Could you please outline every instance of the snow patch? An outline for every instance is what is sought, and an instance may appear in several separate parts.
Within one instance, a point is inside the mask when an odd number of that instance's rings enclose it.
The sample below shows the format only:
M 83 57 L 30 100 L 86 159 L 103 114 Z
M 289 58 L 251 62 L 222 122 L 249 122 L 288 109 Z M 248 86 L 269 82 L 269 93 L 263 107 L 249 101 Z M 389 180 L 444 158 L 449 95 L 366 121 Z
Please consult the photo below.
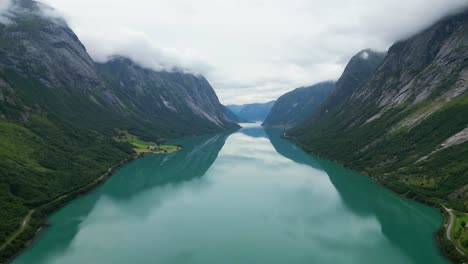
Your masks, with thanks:
M 165 100 L 165 97 L 164 99 L 161 95 L 160 98 L 165 106 L 169 109 L 174 112 L 177 112 L 177 110 L 170 102 Z
M 360 56 L 362 59 L 367 60 L 369 57 L 369 53 L 365 51 L 361 53 Z

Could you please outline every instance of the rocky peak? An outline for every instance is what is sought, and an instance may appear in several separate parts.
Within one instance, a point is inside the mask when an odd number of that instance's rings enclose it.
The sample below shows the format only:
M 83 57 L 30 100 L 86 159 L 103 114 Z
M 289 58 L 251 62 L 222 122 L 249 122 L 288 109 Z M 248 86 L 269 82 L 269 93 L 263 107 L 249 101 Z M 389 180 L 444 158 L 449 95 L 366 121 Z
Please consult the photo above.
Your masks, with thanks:
M 103 85 L 94 68 L 94 62 L 87 53 L 85 48 L 74 33 L 61 18 L 52 15 L 52 8 L 34 1 L 22 0 L 15 0 L 7 16 L 11 22 L 3 25 L 0 29 L 0 68 L 12 68 L 25 77 L 32 78 L 39 80 L 48 87 L 59 87 L 70 93 L 77 91 L 84 92 L 94 91 Z
M 80 40 L 61 18 L 55 14 L 53 9 L 37 2 L 29 0 L 14 0 L 13 5 L 7 15 L 9 22 L 0 26 L 0 76 L 12 89 L 17 94 L 21 94 L 28 107 L 56 114 L 70 122 L 111 134 L 115 128 L 132 129 L 141 135 L 158 134 L 166 137 L 217 132 L 236 126 L 228 118 L 213 89 L 205 78 L 178 71 L 155 71 L 141 66 L 128 58 L 118 56 L 105 63 L 95 63 L 89 55 Z M 7 88 L 1 87 L 2 98 L 14 98 Z M 16 119 L 25 112 L 26 106 L 16 114 Z M 19 108 L 17 103 L 7 110 L 13 113 L 12 107 Z
M 396 43 L 389 49 L 388 54 L 380 68 L 369 82 L 353 96 L 353 100 L 363 101 L 369 98 L 378 98 L 378 106 L 382 107 L 398 105 L 406 102 L 414 104 L 428 99 L 443 96 L 448 100 L 466 92 L 467 86 L 468 70 L 466 66 L 468 55 L 468 26 L 468 10 L 463 11 L 465 12 L 442 19 L 429 28 L 410 38 Z
M 343 73 L 334 86 L 333 92 L 320 108 L 318 112 L 321 115 L 333 110 L 336 107 L 342 104 L 359 88 L 373 75 L 382 62 L 386 55 L 386 53 L 374 51 L 370 49 L 366 49 L 359 52 L 351 58 Z

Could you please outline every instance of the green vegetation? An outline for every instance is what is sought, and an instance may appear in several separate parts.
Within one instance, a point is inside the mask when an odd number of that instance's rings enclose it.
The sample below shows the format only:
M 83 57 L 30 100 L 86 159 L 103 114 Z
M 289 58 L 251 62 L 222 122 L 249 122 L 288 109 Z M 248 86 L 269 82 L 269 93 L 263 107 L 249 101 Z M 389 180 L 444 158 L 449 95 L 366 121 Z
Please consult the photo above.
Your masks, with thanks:
M 455 216 L 451 232 L 452 239 L 453 239 L 455 244 L 467 254 L 468 254 L 468 214 L 458 213 L 460 212 L 454 212 Z
M 299 139 L 299 142 L 305 149 L 331 159 L 337 160 L 358 171 L 374 176 L 386 186 L 399 193 L 415 199 L 436 205 L 440 201 L 447 201 L 451 207 L 461 211 L 468 211 L 468 199 L 458 190 L 468 184 L 468 162 L 468 142 L 441 149 L 441 144 L 449 137 L 464 129 L 468 124 L 468 95 L 464 95 L 446 104 L 433 114 L 410 127 L 405 129 L 394 130 L 395 124 L 416 112 L 420 111 L 421 105 L 408 106 L 403 105 L 387 110 L 380 118 L 368 123 L 364 122 L 379 111 L 374 108 L 368 109 L 358 117 L 351 115 L 343 116 L 335 111 L 327 120 L 293 130 L 289 134 Z
M 48 212 L 52 211 L 63 203 L 63 201 L 50 203 L 59 197 L 73 192 L 87 186 L 106 173 L 110 167 L 128 158 L 134 153 L 130 144 L 122 142 L 116 142 L 92 131 L 77 128 L 52 116 L 42 115 L 32 115 L 27 123 L 22 124 L 13 122 L 0 121 L 0 183 L 0 261 L 5 260 L 17 252 L 35 233 L 38 227 L 44 224 Z M 12 243 L 5 244 L 20 226 L 28 211 L 36 209 L 25 229 Z
M 45 222 L 48 215 L 69 200 L 94 187 L 108 171 L 110 167 L 143 152 L 153 152 L 167 153 L 179 150 L 181 146 L 161 145 L 162 141 L 169 138 L 217 132 L 237 126 L 227 121 L 221 126 L 194 112 L 186 103 L 196 87 L 196 95 L 189 100 L 197 106 L 213 110 L 209 113 L 222 119 L 222 108 L 213 89 L 205 79 L 191 74 L 178 72 L 154 72 L 138 66 L 128 59 L 96 65 L 91 59 L 76 35 L 58 18 L 49 18 L 41 13 L 42 8 L 34 1 L 15 1 L 18 10 L 10 14 L 11 24 L 0 24 L 0 146 L 0 263 L 17 253 Z M 168 102 L 176 111 L 163 107 Z M 119 135 L 115 130 L 126 131 Z M 215 108 L 206 107 L 206 102 Z
M 178 151 L 182 149 L 181 146 L 161 144 L 157 144 L 153 142 L 143 140 L 138 137 L 131 134 L 124 130 L 116 129 L 116 133 L 117 135 L 112 138 L 118 142 L 125 142 L 129 143 L 134 146 L 134 151 L 138 153 L 170 153 Z
M 452 242 L 447 239 L 444 228 L 440 228 L 436 234 L 437 238 L 437 242 L 441 250 L 448 258 L 452 260 L 453 263 L 464 263 L 468 261 L 468 257 L 464 256 L 463 256 L 457 251 Z
M 92 187 L 101 175 L 105 175 L 110 167 L 128 158 L 135 152 L 171 153 L 181 149 L 181 146 L 165 145 L 158 145 L 152 142 L 142 140 L 126 131 L 118 130 L 116 137 L 112 140 L 92 131 L 80 129 L 50 116 L 42 115 L 33 115 L 26 124 L 0 121 L 0 183 L 0 247 L 2 247 L 19 228 L 23 220 L 30 210 L 35 210 L 23 232 L 1 252 L 0 259 L 5 259 L 12 255 L 29 239 L 33 236 L 36 229 L 43 224 L 48 213 L 54 210 L 66 201 Z M 149 145 L 154 148 L 148 150 Z

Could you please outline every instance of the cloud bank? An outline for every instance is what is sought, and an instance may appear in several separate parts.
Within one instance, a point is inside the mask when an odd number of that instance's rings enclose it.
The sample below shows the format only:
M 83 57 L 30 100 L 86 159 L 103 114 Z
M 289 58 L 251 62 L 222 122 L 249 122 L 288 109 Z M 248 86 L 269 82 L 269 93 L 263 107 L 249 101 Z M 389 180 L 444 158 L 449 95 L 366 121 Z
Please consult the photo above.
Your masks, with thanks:
M 350 57 L 362 49 L 371 48 L 382 51 L 387 49 L 394 42 L 406 38 L 430 25 L 446 15 L 468 7 L 467 0 L 329 0 L 323 1 L 301 0 L 200 0 L 196 1 L 184 0 L 135 0 L 131 1 L 123 0 L 40 0 L 60 11 L 84 43 L 93 58 L 101 62 L 116 54 L 127 56 L 147 67 L 157 70 L 165 69 L 182 68 L 205 75 L 215 88 L 222 102 L 226 104 L 235 103 L 265 102 L 276 98 L 282 94 L 297 87 L 339 77 Z M 5 0 L 1 0 L 0 11 Z

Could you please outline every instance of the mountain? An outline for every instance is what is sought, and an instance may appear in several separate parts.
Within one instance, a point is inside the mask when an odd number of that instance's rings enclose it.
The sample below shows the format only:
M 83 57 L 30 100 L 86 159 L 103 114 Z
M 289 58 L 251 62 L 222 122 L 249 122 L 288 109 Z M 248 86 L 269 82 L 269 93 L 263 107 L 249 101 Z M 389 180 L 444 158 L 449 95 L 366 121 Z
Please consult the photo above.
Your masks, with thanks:
M 28 113 L 40 111 L 57 114 L 72 123 L 108 134 L 112 133 L 114 129 L 133 130 L 136 134 L 164 138 L 176 135 L 188 135 L 222 131 L 234 125 L 225 115 L 224 110 L 212 88 L 204 77 L 180 72 L 156 72 L 139 66 L 128 59 L 119 57 L 103 64 L 95 64 L 78 38 L 61 18 L 47 16 L 50 7 L 28 0 L 15 0 L 16 5 L 9 17 L 12 22 L 6 25 L 1 25 L 0 66 L 3 78 L 11 86 L 17 85 L 16 89 L 2 90 L 2 94 L 10 97 L 10 104 L 2 107 L 6 119 L 27 119 Z
M 270 127 L 279 127 L 290 128 L 303 122 L 314 113 L 314 112 L 320 105 L 332 92 L 335 82 L 331 81 L 327 81 L 307 87 L 298 88 L 283 95 L 276 101 L 267 117 L 263 123 L 263 126 Z
M 233 122 L 238 123 L 242 123 L 249 122 L 241 118 L 237 115 L 230 109 L 226 106 L 224 106 L 224 112 L 227 117 L 227 118 Z
M 269 113 L 275 102 L 276 101 L 269 101 L 271 102 L 263 103 L 258 103 L 239 105 L 228 105 L 227 107 L 234 113 L 242 119 L 248 121 L 261 121 L 265 120 L 265 119 Z
M 194 135 L 224 131 L 238 126 L 230 120 L 212 88 L 204 77 L 181 72 L 158 72 L 143 68 L 126 58 L 118 57 L 106 63 L 95 63 L 88 54 L 83 44 L 62 18 L 55 15 L 50 7 L 31 0 L 15 0 L 6 15 L 9 21 L 0 25 L 0 255 L 0 262 L 16 254 L 45 222 L 47 214 L 57 207 L 57 198 L 81 189 L 92 184 L 112 166 L 132 157 L 135 153 L 131 144 L 114 140 L 118 133 L 123 131 L 145 140 L 157 142 L 169 138 L 186 135 Z M 25 219 L 30 219 L 23 231 L 16 236 L 11 237 Z
M 317 112 L 317 116 L 321 116 L 328 112 L 332 112 L 334 108 L 343 104 L 355 90 L 362 86 L 375 72 L 385 58 L 386 53 L 374 51 L 370 49 L 366 49 L 361 51 L 352 57 L 345 68 L 344 72 L 336 83 L 333 89 L 332 95 L 325 100 Z
M 144 121 L 152 125 L 156 130 L 164 133 L 169 136 L 184 136 L 218 132 L 237 127 L 225 111 L 225 107 L 220 103 L 214 90 L 204 77 L 181 72 L 156 71 L 142 67 L 126 57 L 116 57 L 105 63 L 96 63 L 96 70 L 118 99 L 119 104 L 117 107 L 122 115 L 135 118 L 144 117 Z
M 341 82 L 352 69 L 360 76 L 361 70 L 353 67 L 350 62 L 345 72 L 336 85 L 333 93 L 321 108 L 320 113 L 286 134 L 296 138 L 301 146 L 310 151 L 345 164 L 350 167 L 374 177 L 386 186 L 409 197 L 436 204 L 442 203 L 462 211 L 468 210 L 468 135 L 468 9 L 463 12 L 441 20 L 425 30 L 405 40 L 398 42 L 391 46 L 387 54 L 373 74 L 365 74 L 359 82 Z

